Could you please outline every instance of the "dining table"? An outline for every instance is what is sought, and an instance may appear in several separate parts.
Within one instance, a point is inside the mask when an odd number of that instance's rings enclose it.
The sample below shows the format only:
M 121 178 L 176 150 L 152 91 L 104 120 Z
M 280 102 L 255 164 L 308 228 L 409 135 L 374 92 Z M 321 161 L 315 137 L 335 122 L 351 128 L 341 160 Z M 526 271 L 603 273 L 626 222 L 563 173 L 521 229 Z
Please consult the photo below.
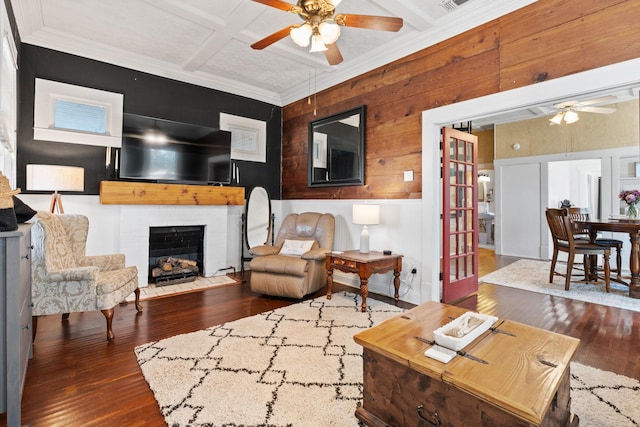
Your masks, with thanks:
M 588 231 L 592 242 L 595 242 L 598 232 L 613 232 L 626 233 L 629 235 L 631 246 L 630 261 L 629 263 L 631 275 L 630 282 L 627 284 L 629 288 L 629 296 L 632 298 L 640 298 L 640 220 L 628 218 L 613 218 L 609 219 L 594 219 L 579 221 L 575 222 Z

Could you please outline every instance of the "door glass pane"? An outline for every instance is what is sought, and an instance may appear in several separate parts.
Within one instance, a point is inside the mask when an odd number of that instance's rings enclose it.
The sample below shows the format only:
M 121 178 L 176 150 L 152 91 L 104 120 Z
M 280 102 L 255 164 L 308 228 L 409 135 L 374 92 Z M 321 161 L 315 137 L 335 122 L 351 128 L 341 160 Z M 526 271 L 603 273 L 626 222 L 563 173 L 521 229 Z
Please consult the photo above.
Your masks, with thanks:
M 449 242 L 450 240 L 450 247 L 449 254 L 451 255 L 455 255 L 456 245 L 456 239 L 455 235 L 452 234 L 450 237 Z
M 467 187 L 466 190 L 466 199 L 467 203 L 466 207 L 470 208 L 474 207 L 472 206 L 473 194 L 473 188 L 471 187 Z

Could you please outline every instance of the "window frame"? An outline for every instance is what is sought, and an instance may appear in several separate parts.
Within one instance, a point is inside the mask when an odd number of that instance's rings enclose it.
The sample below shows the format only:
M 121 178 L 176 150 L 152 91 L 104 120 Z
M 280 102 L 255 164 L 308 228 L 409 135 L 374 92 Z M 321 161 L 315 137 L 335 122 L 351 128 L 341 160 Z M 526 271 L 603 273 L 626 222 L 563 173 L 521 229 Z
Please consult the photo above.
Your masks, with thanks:
M 35 83 L 34 112 L 34 139 L 61 142 L 110 147 L 122 147 L 123 94 L 111 92 L 48 80 L 36 78 Z M 105 108 L 107 112 L 106 117 L 106 134 L 57 128 L 54 127 L 55 113 L 55 100 L 61 100 Z

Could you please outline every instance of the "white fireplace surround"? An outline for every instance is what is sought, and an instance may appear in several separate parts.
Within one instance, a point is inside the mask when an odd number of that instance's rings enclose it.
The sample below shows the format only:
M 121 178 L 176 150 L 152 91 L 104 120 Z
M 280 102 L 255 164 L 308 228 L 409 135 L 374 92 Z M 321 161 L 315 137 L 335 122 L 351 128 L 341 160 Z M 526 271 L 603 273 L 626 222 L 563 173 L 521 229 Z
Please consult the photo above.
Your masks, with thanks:
M 135 265 L 138 270 L 139 287 L 148 286 L 149 228 L 167 226 L 204 226 L 203 252 L 204 264 L 204 276 L 213 276 L 219 269 L 229 267 L 223 263 L 227 256 L 227 223 L 229 216 L 227 206 L 198 206 L 196 210 L 191 206 L 121 205 L 120 210 L 119 252 L 125 254 L 128 265 Z

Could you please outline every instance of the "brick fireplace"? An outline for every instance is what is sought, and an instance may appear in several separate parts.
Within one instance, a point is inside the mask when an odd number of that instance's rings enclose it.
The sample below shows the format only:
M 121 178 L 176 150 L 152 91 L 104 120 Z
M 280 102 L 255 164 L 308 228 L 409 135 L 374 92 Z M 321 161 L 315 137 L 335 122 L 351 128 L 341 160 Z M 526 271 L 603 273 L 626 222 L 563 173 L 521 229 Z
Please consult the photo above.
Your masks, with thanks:
M 120 209 L 119 230 L 119 240 L 120 252 L 125 254 L 127 265 L 135 265 L 138 270 L 139 287 L 147 286 L 149 269 L 149 243 L 151 227 L 165 227 L 194 226 L 203 227 L 202 262 L 201 274 L 205 276 L 212 276 L 220 269 L 226 268 L 235 262 L 229 260 L 228 247 L 237 244 L 233 239 L 236 235 L 236 226 L 228 224 L 232 207 L 226 206 L 186 206 L 164 205 L 121 205 Z

